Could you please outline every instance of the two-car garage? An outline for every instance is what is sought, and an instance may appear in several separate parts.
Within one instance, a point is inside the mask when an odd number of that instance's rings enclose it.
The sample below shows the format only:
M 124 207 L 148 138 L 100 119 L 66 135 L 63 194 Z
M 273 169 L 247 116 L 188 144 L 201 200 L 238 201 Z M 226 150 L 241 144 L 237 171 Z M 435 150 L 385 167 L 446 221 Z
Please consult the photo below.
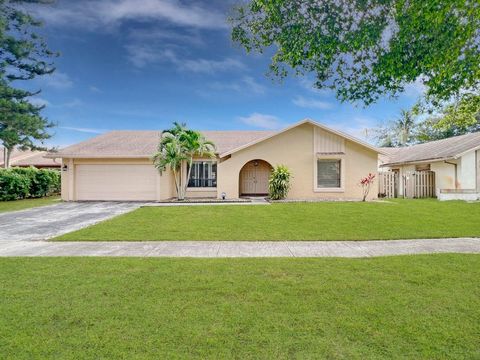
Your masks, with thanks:
M 80 164 L 74 165 L 74 186 L 75 200 L 95 200 L 150 201 L 155 201 L 158 197 L 160 184 L 158 172 L 152 164 L 111 164 L 103 163 L 101 164 Z

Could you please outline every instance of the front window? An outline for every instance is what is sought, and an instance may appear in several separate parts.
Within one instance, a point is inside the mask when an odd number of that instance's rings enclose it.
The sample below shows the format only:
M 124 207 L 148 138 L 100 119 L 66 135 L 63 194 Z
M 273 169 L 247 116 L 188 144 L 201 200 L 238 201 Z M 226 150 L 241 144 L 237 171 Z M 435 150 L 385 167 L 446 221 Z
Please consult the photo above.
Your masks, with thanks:
M 341 188 L 341 160 L 335 159 L 317 159 L 317 188 Z
M 193 161 L 192 166 L 188 187 L 193 188 L 202 188 L 217 187 L 217 163 L 214 161 Z

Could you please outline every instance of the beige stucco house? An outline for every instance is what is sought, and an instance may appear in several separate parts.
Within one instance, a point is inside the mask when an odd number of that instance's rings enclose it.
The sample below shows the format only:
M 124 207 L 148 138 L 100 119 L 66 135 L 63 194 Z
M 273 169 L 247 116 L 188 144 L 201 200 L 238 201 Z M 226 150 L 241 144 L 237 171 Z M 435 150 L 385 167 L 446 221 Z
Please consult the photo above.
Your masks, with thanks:
M 217 154 L 215 159 L 195 159 L 186 197 L 201 197 L 235 199 L 244 196 L 266 195 L 268 191 L 268 180 L 272 167 L 282 163 L 291 170 L 293 177 L 288 197 L 292 199 L 360 199 L 362 195 L 359 182 L 362 177 L 377 172 L 378 149 L 347 134 L 326 127 L 311 120 L 307 119 L 279 131 L 202 131 L 205 137 L 215 143 Z M 173 176 L 169 169 L 161 174 L 153 167 L 151 158 L 157 149 L 161 133 L 157 131 L 112 131 L 64 149 L 48 156 L 62 160 L 62 198 L 67 201 L 88 200 L 123 200 L 156 201 L 169 199 L 176 196 Z M 376 191 L 372 191 L 370 198 L 376 197 Z
M 397 172 L 401 179 L 403 175 L 418 171 L 431 170 L 435 177 L 435 194 L 439 200 L 452 200 L 456 199 L 467 200 L 480 200 L 480 132 L 478 132 L 402 148 L 383 148 L 384 155 L 380 155 L 380 169 Z M 402 196 L 403 187 L 399 187 L 399 196 Z

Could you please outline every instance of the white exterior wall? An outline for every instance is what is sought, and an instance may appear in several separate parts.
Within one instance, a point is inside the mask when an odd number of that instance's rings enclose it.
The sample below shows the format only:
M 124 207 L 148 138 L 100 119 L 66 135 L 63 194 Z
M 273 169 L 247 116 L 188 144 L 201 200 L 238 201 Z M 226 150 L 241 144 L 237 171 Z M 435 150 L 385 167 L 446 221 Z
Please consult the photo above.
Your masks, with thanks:
M 476 189 L 476 166 L 477 168 L 476 159 L 476 151 L 472 151 L 461 157 L 460 161 L 460 165 L 458 173 L 458 189 Z
M 441 189 L 456 189 L 458 184 L 456 170 L 458 174 L 458 161 L 449 161 L 448 163 L 442 161 L 438 162 L 431 163 L 431 170 L 435 172 L 435 178 L 436 194 L 438 198 Z

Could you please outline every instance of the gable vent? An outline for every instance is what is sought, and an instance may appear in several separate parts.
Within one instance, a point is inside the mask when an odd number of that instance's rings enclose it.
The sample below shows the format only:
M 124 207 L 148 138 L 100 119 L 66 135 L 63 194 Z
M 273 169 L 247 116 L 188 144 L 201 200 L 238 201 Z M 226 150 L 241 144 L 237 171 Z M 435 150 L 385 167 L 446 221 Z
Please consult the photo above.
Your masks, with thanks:
M 315 130 L 315 152 L 318 154 L 345 154 L 345 140 L 344 138 L 324 130 L 320 128 L 316 127 Z

